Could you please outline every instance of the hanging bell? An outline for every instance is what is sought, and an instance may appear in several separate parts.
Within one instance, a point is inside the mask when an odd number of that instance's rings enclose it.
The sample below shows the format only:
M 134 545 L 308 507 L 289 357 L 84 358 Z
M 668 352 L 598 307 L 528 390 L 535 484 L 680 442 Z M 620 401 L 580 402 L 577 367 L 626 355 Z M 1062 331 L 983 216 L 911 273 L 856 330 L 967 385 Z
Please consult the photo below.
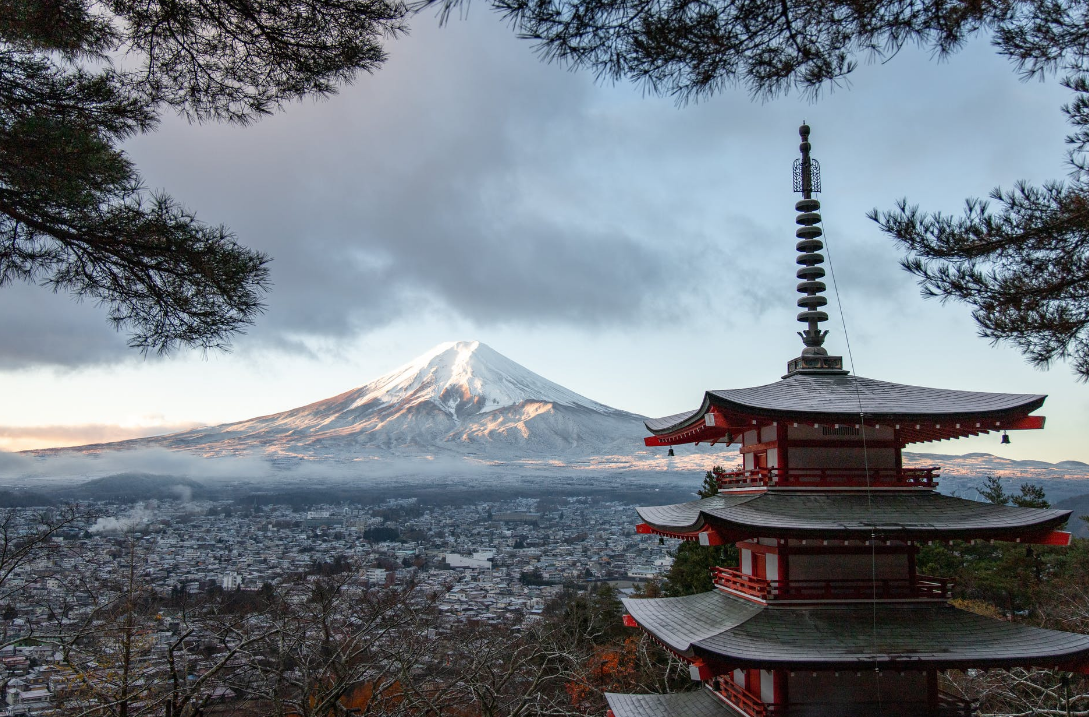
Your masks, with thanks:
M 668 457 L 674 457 L 675 454 L 673 448 L 669 448 L 667 454 Z
M 1011 442 L 1010 438 L 1006 432 L 1007 431 L 1004 431 L 1001 440 L 1001 444 L 1004 445 L 1010 444 Z

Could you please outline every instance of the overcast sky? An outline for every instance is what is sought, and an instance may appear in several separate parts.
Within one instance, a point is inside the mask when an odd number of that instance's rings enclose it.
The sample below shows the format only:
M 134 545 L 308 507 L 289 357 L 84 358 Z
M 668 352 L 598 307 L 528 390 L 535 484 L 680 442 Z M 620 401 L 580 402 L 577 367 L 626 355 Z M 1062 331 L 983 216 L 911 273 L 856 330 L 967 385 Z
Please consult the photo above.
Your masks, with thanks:
M 1036 182 L 1063 177 L 1066 93 L 1054 81 L 1023 83 L 983 40 L 941 64 L 922 51 L 906 50 L 884 65 L 861 67 L 850 83 L 813 103 L 795 95 L 760 104 L 738 90 L 683 109 L 631 86 L 595 85 L 592 76 L 543 63 L 499 21 L 478 4 L 467 19 L 440 29 L 430 16 L 416 18 L 411 37 L 389 44 L 389 64 L 327 101 L 299 103 L 255 126 L 193 125 L 169 116 L 159 132 L 132 140 L 127 147 L 150 187 L 166 189 L 207 222 L 229 224 L 242 242 L 274 256 L 269 310 L 229 354 L 142 359 L 106 324 L 104 310 L 22 284 L 0 290 L 0 450 L 78 444 L 235 420 L 291 408 L 367 382 L 445 340 L 480 340 L 539 373 L 600 402 L 651 416 L 694 408 L 705 390 L 774 382 L 798 351 L 791 174 L 801 120 L 808 119 L 823 174 L 823 213 L 857 373 L 874 378 L 950 388 L 1047 394 L 1048 430 L 1018 433 L 1007 447 L 994 436 L 918 448 L 956 452 L 987 451 L 1018 458 L 1089 460 L 1089 388 L 1075 382 L 1066 365 L 1042 373 L 1027 366 L 1015 351 L 980 340 L 964 306 L 922 300 L 911 277 L 897 267 L 898 251 L 863 215 L 871 208 L 891 208 L 901 196 L 930 210 L 959 211 L 964 199 L 1022 179 Z M 848 355 L 833 295 L 828 348 Z

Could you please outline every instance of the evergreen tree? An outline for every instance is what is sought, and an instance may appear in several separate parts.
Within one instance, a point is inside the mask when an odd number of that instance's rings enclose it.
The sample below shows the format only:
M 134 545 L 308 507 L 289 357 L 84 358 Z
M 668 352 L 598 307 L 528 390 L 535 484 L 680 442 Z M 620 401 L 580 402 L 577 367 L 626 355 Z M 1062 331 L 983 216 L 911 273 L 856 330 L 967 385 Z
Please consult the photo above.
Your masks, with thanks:
M 682 541 L 673 554 L 674 561 L 659 589 L 665 596 L 674 597 L 704 592 L 713 589 L 711 568 L 718 566 L 737 565 L 738 553 L 736 546 L 704 546 L 695 541 Z M 706 472 L 702 486 L 697 492 L 702 499 L 719 493 L 716 475 L 725 471 L 722 467 L 715 465 L 711 471 Z
M 978 489 L 981 496 L 988 502 L 999 505 L 1008 505 L 1011 499 L 1009 495 L 1005 493 L 1000 481 L 996 476 L 988 476 L 982 488 Z
M 1022 484 L 1020 487 L 1020 495 L 1011 497 L 1011 502 L 1015 505 L 1021 507 L 1046 509 L 1050 507 L 1050 503 L 1046 498 L 1045 491 L 1041 486 L 1033 484 Z
M 1019 507 L 1036 508 L 1049 508 L 1050 504 L 1042 487 L 1038 485 L 1025 483 L 1020 485 L 1020 495 L 1008 495 L 1001 484 L 1000 479 L 994 476 L 989 476 L 986 480 L 983 487 L 979 489 L 980 495 L 989 502 L 1000 505 L 1007 505 L 1012 504 Z
M 702 498 L 707 498 L 712 496 L 718 494 L 719 490 L 716 474 L 724 473 L 724 469 L 716 464 L 711 470 L 706 472 L 703 483 L 697 493 Z
M 675 597 L 704 592 L 713 589 L 711 568 L 727 565 L 727 555 L 722 546 L 703 546 L 694 541 L 682 541 L 674 554 L 674 561 L 662 586 L 662 592 L 669 597 Z
M 406 7 L 398 0 L 256 0 L 161 2 L 78 0 L 15 0 L 0 4 L 0 286 L 24 280 L 104 304 L 115 327 L 128 331 L 133 348 L 163 352 L 181 345 L 221 349 L 263 310 L 263 297 L 269 285 L 268 257 L 239 244 L 227 228 L 204 224 L 167 194 L 148 191 L 119 143 L 156 127 L 162 109 L 172 109 L 195 121 L 218 120 L 245 124 L 305 95 L 329 95 L 360 71 L 374 71 L 386 57 L 379 41 L 402 30 Z M 110 60 L 125 57 L 125 71 Z

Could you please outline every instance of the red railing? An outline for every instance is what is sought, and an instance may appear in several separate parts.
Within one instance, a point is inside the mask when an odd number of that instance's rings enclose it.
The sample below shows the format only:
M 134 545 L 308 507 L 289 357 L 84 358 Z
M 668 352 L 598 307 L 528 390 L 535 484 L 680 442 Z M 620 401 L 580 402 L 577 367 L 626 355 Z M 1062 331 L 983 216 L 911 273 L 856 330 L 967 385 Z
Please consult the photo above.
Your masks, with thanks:
M 752 717 L 768 717 L 770 705 L 765 704 L 760 698 L 751 694 L 737 684 L 728 676 L 716 678 L 713 684 L 713 690 L 719 698 L 740 709 L 746 714 Z
M 939 467 L 882 470 L 842 469 L 757 469 L 716 472 L 716 477 L 719 489 L 726 489 L 752 486 L 795 487 L 874 487 L 878 488 L 899 487 L 919 487 L 934 488 L 939 474 Z
M 739 570 L 721 567 L 712 567 L 712 576 L 714 584 L 721 587 L 748 595 L 764 601 L 768 599 L 771 587 L 771 581 L 742 573 Z
M 862 579 L 820 580 L 768 580 L 744 574 L 737 569 L 714 567 L 712 571 L 714 585 L 763 601 L 774 600 L 833 600 L 948 599 L 952 597 L 952 591 L 955 581 L 950 578 L 917 575 L 915 579 L 889 579 L 867 580 Z

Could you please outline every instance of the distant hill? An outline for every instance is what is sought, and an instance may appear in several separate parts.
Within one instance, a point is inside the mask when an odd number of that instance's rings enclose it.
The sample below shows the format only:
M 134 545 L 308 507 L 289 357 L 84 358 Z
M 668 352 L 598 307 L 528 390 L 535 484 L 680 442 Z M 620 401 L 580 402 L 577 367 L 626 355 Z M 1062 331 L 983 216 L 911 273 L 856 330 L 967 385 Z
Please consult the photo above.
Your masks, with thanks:
M 1048 499 L 1053 503 L 1084 494 L 1089 493 L 1089 464 L 1078 461 L 1069 460 L 1053 463 L 1036 460 L 1017 460 L 980 452 L 958 455 L 927 454 L 905 451 L 903 455 L 905 467 L 940 466 L 941 473 L 939 490 L 943 493 L 971 499 L 979 499 L 978 489 L 988 476 L 997 476 L 1008 484 L 1007 492 L 1018 492 L 1022 483 L 1034 483 L 1044 488 Z
M 1067 530 L 1068 530 L 1078 537 L 1089 538 L 1089 524 L 1079 518 L 1082 516 L 1089 515 L 1089 494 L 1083 494 L 1059 501 L 1054 504 L 1055 508 L 1073 511 Z
M 46 507 L 56 504 L 56 499 L 39 492 L 23 490 L 0 490 L 0 508 L 15 508 Z
M 64 492 L 65 497 L 76 499 L 111 500 L 122 502 L 135 502 L 147 500 L 182 500 L 186 501 L 208 497 L 208 489 L 202 484 L 190 478 L 142 473 L 122 473 L 91 480 L 81 484 Z

